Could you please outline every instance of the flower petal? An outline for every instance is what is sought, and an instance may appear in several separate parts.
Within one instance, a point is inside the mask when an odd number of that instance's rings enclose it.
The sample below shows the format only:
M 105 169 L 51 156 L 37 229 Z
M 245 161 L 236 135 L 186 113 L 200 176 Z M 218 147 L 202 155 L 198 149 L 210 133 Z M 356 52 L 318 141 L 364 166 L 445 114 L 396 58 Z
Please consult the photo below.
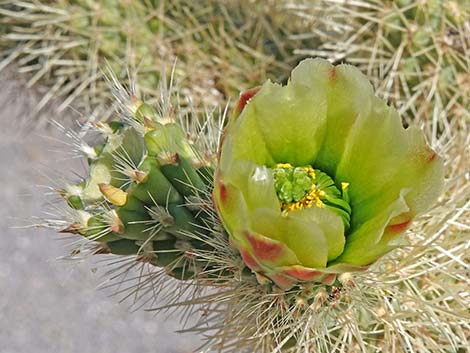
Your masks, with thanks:
M 334 262 L 335 264 L 344 263 L 362 266 L 369 265 L 388 252 L 396 247 L 392 242 L 394 239 L 390 237 L 384 237 L 384 233 L 389 222 L 395 217 L 405 212 L 409 211 L 405 198 L 409 190 L 402 190 L 398 198 L 386 208 L 381 210 L 375 217 L 368 220 L 348 235 L 344 252 Z
M 312 208 L 303 209 L 292 213 L 292 217 L 301 219 L 307 222 L 312 222 L 319 226 L 325 235 L 328 246 L 328 261 L 331 261 L 338 257 L 343 251 L 345 245 L 344 224 L 341 217 L 329 210 L 323 208 L 311 207 Z
M 252 99 L 247 104 L 240 117 L 235 121 L 229 125 L 223 136 L 223 146 L 220 157 L 220 170 L 224 170 L 230 167 L 231 162 L 235 160 L 243 160 L 252 161 L 258 165 L 271 165 L 275 164 L 270 152 L 267 148 L 261 128 L 255 118 L 255 115 L 250 115 L 249 119 L 242 118 L 245 113 L 253 109 Z
M 322 91 L 326 93 L 327 108 L 326 132 L 322 147 L 314 163 L 316 167 L 322 170 L 334 178 L 337 165 L 341 158 L 350 131 L 359 114 L 367 113 L 371 107 L 371 100 L 374 95 L 372 87 L 367 79 L 354 67 L 347 65 L 334 66 L 325 60 L 317 59 L 305 59 L 292 71 L 291 80 L 293 84 L 301 84 L 309 87 L 313 91 Z
M 237 232 L 242 232 L 247 229 L 249 229 L 249 219 L 247 206 L 243 196 L 239 189 L 230 184 L 227 184 L 219 180 L 216 180 L 213 195 L 215 204 L 225 226 L 228 231 L 232 236 L 236 236 Z
M 324 91 L 320 90 L 312 90 L 304 85 L 290 83 L 286 86 L 281 86 L 267 81 L 260 90 L 246 105 L 239 117 L 229 128 L 229 133 L 232 145 L 230 158 L 251 160 L 260 165 L 272 166 L 276 163 L 288 162 L 299 166 L 309 164 L 314 159 L 321 147 L 326 127 L 326 101 Z
M 284 216 L 278 211 L 264 208 L 255 210 L 251 216 L 252 229 L 261 234 L 272 239 L 277 240 L 287 245 L 296 255 L 301 265 L 309 267 L 325 267 L 328 259 L 328 244 L 324 233 L 320 227 L 314 222 L 302 219 L 302 217 L 297 217 L 293 216 L 294 213 Z
M 307 86 L 290 82 L 285 86 L 274 84 L 268 81 L 252 99 L 252 104 L 246 111 L 243 119 L 255 119 L 260 127 L 267 146 L 275 161 L 279 163 L 288 162 L 296 166 L 310 164 L 315 158 L 323 142 L 326 126 L 326 100 L 325 92 L 320 90 L 312 90 Z
M 248 161 L 234 161 L 233 165 L 226 175 L 225 181 L 237 187 L 242 193 L 249 211 L 253 211 L 257 208 L 270 208 L 274 210 L 279 210 L 279 202 L 277 198 L 274 186 L 274 182 L 271 170 L 264 166 L 258 166 L 252 162 Z
M 440 193 L 442 188 L 443 172 L 442 162 L 427 145 L 423 134 L 419 129 L 412 127 L 405 130 L 402 126 L 398 115 L 395 110 L 386 106 L 383 102 L 377 99 L 377 104 L 370 116 L 361 116 L 356 122 L 354 131 L 351 133 L 342 158 L 337 169 L 337 178 L 350 183 L 349 194 L 353 208 L 352 221 L 353 227 L 357 227 L 375 216 L 377 212 L 384 209 L 398 198 L 401 189 L 411 189 L 410 193 L 406 196 L 406 200 L 415 214 L 423 211 L 432 204 Z
M 250 246 L 255 259 L 257 259 L 258 263 L 271 268 L 281 266 L 286 266 L 298 263 L 298 260 L 296 256 L 284 243 L 253 232 L 246 231 L 242 236 L 246 239 Z

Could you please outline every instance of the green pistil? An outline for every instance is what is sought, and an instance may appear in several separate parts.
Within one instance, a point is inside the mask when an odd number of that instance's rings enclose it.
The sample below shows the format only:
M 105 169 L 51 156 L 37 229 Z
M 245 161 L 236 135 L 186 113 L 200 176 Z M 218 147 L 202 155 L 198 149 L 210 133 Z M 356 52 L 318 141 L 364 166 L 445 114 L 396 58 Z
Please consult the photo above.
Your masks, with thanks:
M 295 167 L 287 163 L 285 164 L 277 164 L 273 171 L 274 184 L 277 196 L 280 203 L 281 210 L 286 213 L 314 206 L 328 209 L 342 217 L 345 226 L 345 230 L 349 230 L 350 224 L 351 208 L 349 204 L 349 199 L 347 190 L 349 183 L 342 183 L 341 191 L 336 185 L 332 178 L 325 173 L 319 170 L 314 170 L 311 166 Z
M 273 174 L 275 183 L 275 187 L 278 198 L 282 203 L 289 204 L 301 201 L 308 193 L 311 189 L 313 182 L 312 178 L 304 168 L 300 167 L 289 167 L 285 168 L 281 167 L 273 168 Z

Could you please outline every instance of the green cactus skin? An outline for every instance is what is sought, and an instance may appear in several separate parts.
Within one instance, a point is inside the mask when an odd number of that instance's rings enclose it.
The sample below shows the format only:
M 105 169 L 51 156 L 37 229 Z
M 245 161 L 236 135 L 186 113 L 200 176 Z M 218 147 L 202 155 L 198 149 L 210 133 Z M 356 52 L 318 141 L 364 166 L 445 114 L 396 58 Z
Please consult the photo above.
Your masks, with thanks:
M 95 242 L 99 248 L 98 253 L 111 253 L 117 255 L 132 255 L 155 266 L 165 268 L 167 273 L 179 279 L 190 279 L 210 265 L 206 262 L 191 260 L 191 256 L 185 260 L 188 251 L 200 248 L 207 248 L 195 236 L 206 223 L 210 222 L 211 214 L 200 208 L 194 201 L 209 195 L 212 187 L 212 179 L 207 177 L 207 170 L 213 170 L 213 165 L 201 160 L 199 151 L 177 122 L 164 122 L 157 110 L 144 103 L 138 102 L 132 107 L 133 117 L 125 121 L 94 124 L 103 136 L 94 149 L 86 148 L 94 152 L 88 158 L 89 174 L 85 180 L 75 185 L 70 185 L 60 190 L 61 196 L 66 200 L 69 207 L 81 213 L 81 221 L 70 225 L 63 231 L 78 234 Z

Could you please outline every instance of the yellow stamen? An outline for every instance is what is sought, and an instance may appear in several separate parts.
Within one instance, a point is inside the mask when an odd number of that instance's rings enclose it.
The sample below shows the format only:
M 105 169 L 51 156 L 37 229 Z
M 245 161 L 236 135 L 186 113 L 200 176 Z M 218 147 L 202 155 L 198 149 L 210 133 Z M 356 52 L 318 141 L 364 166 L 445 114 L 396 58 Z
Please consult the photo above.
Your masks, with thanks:
M 288 204 L 281 202 L 280 203 L 283 214 L 287 214 L 288 212 L 305 208 L 309 208 L 315 205 L 320 208 L 324 207 L 324 203 L 319 199 L 324 196 L 325 196 L 325 192 L 319 189 L 317 189 L 315 184 L 312 184 L 310 190 L 300 201 L 293 203 Z M 307 173 L 313 181 L 316 177 L 314 169 L 310 166 L 302 167 L 306 173 Z M 289 163 L 278 163 L 275 168 L 289 169 L 294 167 Z
M 324 208 L 324 204 L 320 198 L 325 195 L 325 192 L 321 190 L 316 188 L 316 187 L 313 183 L 310 190 L 300 201 L 294 203 L 288 204 L 281 202 L 281 209 L 285 215 L 288 212 L 311 207 L 315 205 L 320 208 Z
M 312 179 L 313 181 L 316 178 L 314 169 L 312 167 L 308 167 L 307 166 L 306 171 Z

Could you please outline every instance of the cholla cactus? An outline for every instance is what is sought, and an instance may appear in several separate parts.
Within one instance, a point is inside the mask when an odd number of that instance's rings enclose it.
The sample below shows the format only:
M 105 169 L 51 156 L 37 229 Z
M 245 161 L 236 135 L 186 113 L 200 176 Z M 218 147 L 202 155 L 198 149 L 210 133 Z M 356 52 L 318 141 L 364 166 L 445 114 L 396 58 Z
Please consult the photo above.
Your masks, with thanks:
M 434 120 L 434 130 L 442 130 L 442 119 L 464 118 L 468 120 L 470 104 L 470 5 L 469 1 L 417 0 L 373 0 L 347 1 L 325 0 L 336 5 L 338 22 L 343 23 L 345 29 L 343 38 L 336 37 L 329 40 L 325 40 L 319 48 L 301 48 L 296 52 L 331 57 L 357 65 L 371 78 L 379 94 L 392 103 L 407 120 Z M 301 7 L 302 18 L 312 5 L 306 0 Z M 311 9 L 311 16 L 315 17 L 315 9 Z
M 470 204 L 467 162 L 464 157 L 469 153 L 468 126 L 460 120 L 449 126 L 435 141 L 447 164 L 448 184 L 436 207 L 425 216 L 417 217 L 436 197 L 442 179 L 441 160 L 424 142 L 421 133 L 414 127 L 404 131 L 395 112 L 374 96 L 368 83 L 354 68 L 346 66 L 333 67 L 322 61 L 306 61 L 294 71 L 291 82 L 285 87 L 267 83 L 261 88 L 243 94 L 223 137 L 219 137 L 223 120 L 209 114 L 204 117 L 183 114 L 171 90 L 162 83 L 159 106 L 155 109 L 131 96 L 115 80 L 115 96 L 121 107 L 121 120 L 109 123 L 91 122 L 84 127 L 104 134 L 105 139 L 92 146 L 77 138 L 76 143 L 91 165 L 89 174 L 80 185 L 63 187 L 58 190 L 69 206 L 63 218 L 48 223 L 58 230 L 80 234 L 71 255 L 112 253 L 121 258 L 112 262 L 122 265 L 109 271 L 120 294 L 154 310 L 181 310 L 183 316 L 199 316 L 199 321 L 185 330 L 203 333 L 208 340 L 200 352 L 238 352 L 460 352 L 468 347 L 470 334 L 469 251 L 468 225 Z M 283 239 L 295 261 L 280 264 L 279 259 L 264 258 L 263 248 L 252 245 L 245 234 L 237 232 L 252 223 L 263 236 L 282 230 L 296 240 Z M 263 167 L 256 175 L 272 182 L 262 190 L 245 179 L 256 169 L 236 163 L 242 157 L 264 165 L 271 154 L 283 155 L 281 166 L 271 160 L 276 183 Z M 321 248 L 310 242 L 302 249 L 303 242 L 283 220 L 306 211 L 318 212 L 319 217 L 306 220 L 320 224 L 306 228 L 301 220 L 292 222 L 295 230 L 308 236 L 314 227 Z M 371 218 L 376 242 L 370 238 L 370 232 L 363 233 L 364 242 L 354 241 L 361 230 L 357 217 Z M 219 221 L 211 197 L 213 167 L 217 167 L 214 199 L 223 222 Z M 333 122 L 354 123 L 353 130 L 340 129 Z M 313 164 L 313 152 L 332 157 Z M 275 210 L 272 225 L 260 216 Z M 396 237 L 406 229 L 402 244 L 388 242 Z M 335 257 L 349 265 L 334 269 Z M 288 277 L 281 278 L 279 265 L 289 271 Z M 368 200 L 361 204 L 357 184 Z M 220 163 L 216 163 L 217 147 L 221 140 Z M 272 210 L 262 207 L 265 200 L 272 200 Z M 339 162 L 340 145 L 347 150 Z M 136 276 L 129 275 L 134 267 L 139 268 Z M 303 200 L 305 191 L 314 198 Z M 328 245 L 338 238 L 337 248 Z M 381 257 L 391 247 L 399 247 Z M 295 171 L 291 166 L 306 166 Z M 363 181 L 371 179 L 366 188 Z M 275 119 L 281 113 L 284 120 Z
M 110 253 L 118 255 L 136 255 L 139 261 L 165 268 L 167 274 L 183 280 L 192 277 L 211 266 L 206 262 L 200 263 L 190 255 L 193 248 L 209 250 L 208 246 L 199 240 L 196 234 L 210 228 L 214 217 L 211 207 L 206 205 L 210 197 L 215 156 L 214 140 L 208 144 L 208 134 L 214 134 L 219 128 L 210 124 L 198 125 L 197 116 L 189 122 L 181 112 L 174 111 L 169 100 L 171 95 L 163 96 L 160 106 L 156 109 L 130 95 L 118 84 L 120 99 L 124 104 L 121 108 L 122 120 L 108 122 L 90 121 L 86 126 L 88 133 L 96 132 L 101 136 L 93 147 L 79 138 L 76 144 L 80 151 L 86 155 L 89 168 L 88 176 L 79 183 L 66 185 L 58 190 L 70 208 L 70 223 L 60 232 L 78 234 L 92 241 L 94 253 Z M 171 87 L 162 90 L 171 92 Z
M 38 108 L 42 107 L 53 97 L 63 99 L 58 109 L 63 110 L 73 102 L 77 105 L 94 108 L 109 102 L 110 95 L 99 69 L 106 61 L 121 80 L 128 76 L 123 67 L 128 67 L 138 80 L 141 91 L 147 98 L 159 98 L 154 89 L 160 79 L 159 68 L 177 56 L 179 61 L 175 79 L 181 82 L 180 95 L 189 94 L 197 106 L 218 104 L 269 77 L 279 80 L 286 78 L 290 70 L 302 56 L 293 54 L 294 47 L 315 46 L 319 43 L 318 36 L 299 37 L 295 40 L 287 40 L 291 34 L 302 33 L 307 21 L 299 21 L 283 9 L 288 1 L 229 1 L 207 0 L 202 1 L 180 0 L 175 1 L 117 0 L 95 1 L 85 0 L 29 1 L 9 1 L 0 3 L 0 25 L 4 33 L 0 41 L 1 54 L 0 69 L 11 62 L 17 63 L 19 72 L 30 74 L 28 85 L 41 83 L 49 87 Z

